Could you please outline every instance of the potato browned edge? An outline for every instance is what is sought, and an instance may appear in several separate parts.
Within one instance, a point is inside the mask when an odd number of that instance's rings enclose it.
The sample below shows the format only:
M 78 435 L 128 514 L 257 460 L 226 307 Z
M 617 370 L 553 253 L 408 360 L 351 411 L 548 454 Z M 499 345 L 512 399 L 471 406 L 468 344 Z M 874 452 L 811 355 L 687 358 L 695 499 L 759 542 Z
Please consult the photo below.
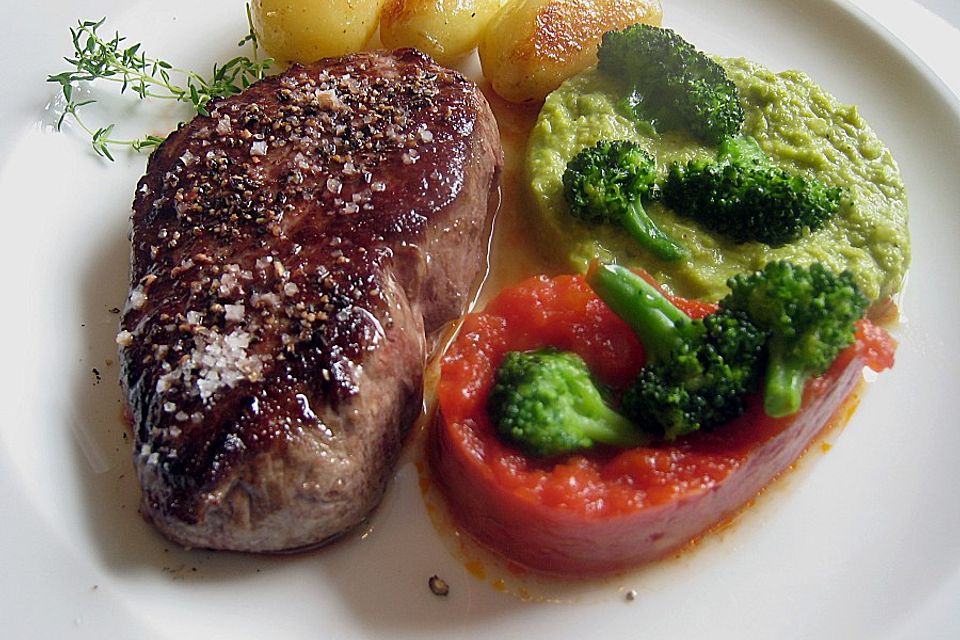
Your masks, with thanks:
M 641 22 L 659 26 L 662 18 L 661 0 L 513 0 L 505 5 L 490 22 L 480 40 L 478 50 L 484 75 L 501 97 L 513 102 L 529 102 L 541 100 L 569 77 L 596 63 L 596 52 L 603 33 Z

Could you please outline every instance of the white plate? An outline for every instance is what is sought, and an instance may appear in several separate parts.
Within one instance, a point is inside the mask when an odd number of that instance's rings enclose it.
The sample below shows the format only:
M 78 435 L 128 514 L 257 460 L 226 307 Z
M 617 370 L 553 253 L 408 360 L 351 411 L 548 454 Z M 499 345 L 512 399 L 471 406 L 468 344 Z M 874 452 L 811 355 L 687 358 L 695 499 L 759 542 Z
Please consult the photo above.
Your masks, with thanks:
M 43 103 L 56 91 L 40 81 L 67 52 L 66 28 L 77 18 L 110 15 L 110 26 L 144 42 L 147 50 L 201 69 L 230 54 L 245 26 L 239 1 L 87 2 L 51 1 L 9 9 L 4 52 L 6 89 L 0 126 L 5 239 L 0 451 L 1 634 L 5 637 L 151 638 L 344 637 L 566 637 L 588 631 L 592 637 L 718 637 L 834 638 L 960 637 L 960 511 L 955 468 L 960 452 L 955 386 L 960 377 L 955 319 L 960 315 L 960 205 L 960 120 L 956 103 L 919 61 L 863 15 L 828 0 L 802 2 L 666 0 L 666 22 L 709 51 L 754 58 L 774 68 L 802 67 L 844 101 L 854 102 L 895 153 L 910 194 L 914 253 L 896 368 L 872 383 L 857 414 L 826 456 L 815 450 L 812 462 L 764 497 L 737 525 L 690 554 L 602 584 L 561 587 L 564 604 L 523 602 L 472 576 L 429 522 L 410 461 L 402 465 L 371 530 L 324 551 L 281 559 L 181 550 L 163 540 L 136 513 L 137 494 L 121 419 L 114 340 L 117 317 L 108 310 L 123 303 L 126 283 L 128 211 L 145 158 L 123 156 L 113 166 L 94 157 L 78 134 L 56 135 L 44 129 Z M 437 572 L 452 585 L 446 600 L 430 595 L 425 580 Z M 637 599 L 625 602 L 625 589 L 636 589 Z

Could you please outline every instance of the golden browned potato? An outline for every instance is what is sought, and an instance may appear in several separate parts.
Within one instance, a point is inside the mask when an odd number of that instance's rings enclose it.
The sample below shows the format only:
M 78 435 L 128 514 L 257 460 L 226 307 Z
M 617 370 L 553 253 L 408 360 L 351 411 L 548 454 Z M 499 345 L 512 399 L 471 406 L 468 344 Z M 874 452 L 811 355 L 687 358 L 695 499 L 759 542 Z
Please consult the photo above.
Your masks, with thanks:
M 661 0 L 513 0 L 502 8 L 489 24 L 479 42 L 479 53 L 484 75 L 499 95 L 512 102 L 528 102 L 542 99 L 565 79 L 596 63 L 596 51 L 603 33 L 641 22 L 659 26 L 662 16 Z
M 251 4 L 253 23 L 259 42 L 270 56 L 284 62 L 311 62 L 323 57 L 340 55 L 361 50 L 370 39 L 376 29 L 384 0 L 253 0 Z
M 427 53 L 443 64 L 452 63 L 475 48 L 481 33 L 502 5 L 500 0 L 387 0 L 381 17 L 380 34 L 383 44 L 389 47 L 415 47 Z

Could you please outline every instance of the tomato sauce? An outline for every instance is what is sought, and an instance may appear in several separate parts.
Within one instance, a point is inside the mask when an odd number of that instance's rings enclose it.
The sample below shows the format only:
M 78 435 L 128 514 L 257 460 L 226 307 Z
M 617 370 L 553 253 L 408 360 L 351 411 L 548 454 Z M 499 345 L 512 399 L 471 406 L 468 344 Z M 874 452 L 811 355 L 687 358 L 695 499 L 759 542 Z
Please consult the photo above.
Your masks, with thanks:
M 857 341 L 840 356 L 829 373 L 808 385 L 801 414 L 781 419 L 766 418 L 758 397 L 750 402 L 746 414 L 724 427 L 654 446 L 623 450 L 604 449 L 557 459 L 531 459 L 500 440 L 486 413 L 486 403 L 497 367 L 506 352 L 550 346 L 578 353 L 602 383 L 621 389 L 632 382 L 644 361 L 643 347 L 628 326 L 597 297 L 582 276 L 536 277 L 529 279 L 495 297 L 484 312 L 467 315 L 459 335 L 443 359 L 437 394 L 439 411 L 431 442 L 431 461 L 455 516 L 474 537 L 518 564 L 549 573 L 601 574 L 662 556 L 731 515 L 802 452 L 858 383 L 863 365 L 879 370 L 893 365 L 894 343 L 886 332 L 863 320 L 858 327 Z M 674 298 L 674 303 L 692 317 L 700 317 L 717 309 L 713 304 Z M 740 475 L 747 481 L 727 482 Z

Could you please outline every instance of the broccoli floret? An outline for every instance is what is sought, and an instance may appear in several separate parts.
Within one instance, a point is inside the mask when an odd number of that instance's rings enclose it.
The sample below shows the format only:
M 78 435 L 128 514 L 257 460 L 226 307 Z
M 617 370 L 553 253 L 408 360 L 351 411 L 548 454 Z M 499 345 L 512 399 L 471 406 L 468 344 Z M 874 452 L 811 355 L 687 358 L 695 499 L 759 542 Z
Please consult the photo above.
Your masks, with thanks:
M 855 324 L 865 313 L 869 300 L 862 294 L 849 271 L 836 275 L 817 262 L 806 269 L 786 262 L 773 262 L 756 274 L 741 274 L 727 281 L 732 292 L 720 302 L 721 309 L 748 314 L 752 321 L 769 333 L 764 399 L 764 411 L 771 417 L 788 416 L 799 410 L 806 381 L 811 377 L 823 374 L 835 360 L 840 351 L 852 343 L 855 335 Z
M 593 266 L 587 276 L 588 283 L 613 311 L 628 323 L 643 343 L 647 360 L 637 379 L 624 396 L 622 406 L 624 413 L 639 424 L 656 431 L 669 440 L 702 429 L 725 423 L 744 412 L 746 395 L 756 390 L 766 335 L 743 314 L 735 311 L 718 312 L 699 320 L 693 320 L 669 301 L 658 289 L 625 267 L 614 265 Z
M 543 349 L 530 352 L 508 352 L 499 367 L 488 402 L 488 411 L 500 435 L 532 457 L 549 457 L 592 448 L 598 443 L 621 447 L 638 446 L 646 441 L 644 434 L 635 427 L 632 422 L 607 406 L 583 359 L 574 353 Z
M 621 31 L 612 31 L 605 34 L 598 51 L 600 73 L 631 82 L 640 98 L 633 102 L 638 119 L 651 121 L 660 130 L 687 129 L 697 138 L 709 144 L 718 144 L 723 138 L 737 135 L 743 123 L 744 116 L 737 89 L 721 66 L 691 45 L 672 30 L 638 23 Z
M 753 138 L 739 137 L 726 140 L 721 144 L 716 161 L 694 160 L 682 165 L 674 163 L 670 168 L 662 189 L 665 204 L 681 215 L 692 217 L 708 228 L 728 236 L 738 242 L 758 241 L 774 247 L 791 243 L 808 233 L 818 230 L 839 211 L 841 190 L 814 179 L 808 180 L 776 166 L 767 158 Z
M 654 159 L 637 144 L 630 141 L 600 140 L 595 146 L 585 148 L 570 160 L 563 175 L 564 192 L 572 215 L 591 224 L 606 223 L 620 224 L 651 254 L 663 260 L 677 260 L 687 256 L 687 250 L 658 228 L 644 210 L 641 200 L 649 196 L 656 183 L 656 165 Z

